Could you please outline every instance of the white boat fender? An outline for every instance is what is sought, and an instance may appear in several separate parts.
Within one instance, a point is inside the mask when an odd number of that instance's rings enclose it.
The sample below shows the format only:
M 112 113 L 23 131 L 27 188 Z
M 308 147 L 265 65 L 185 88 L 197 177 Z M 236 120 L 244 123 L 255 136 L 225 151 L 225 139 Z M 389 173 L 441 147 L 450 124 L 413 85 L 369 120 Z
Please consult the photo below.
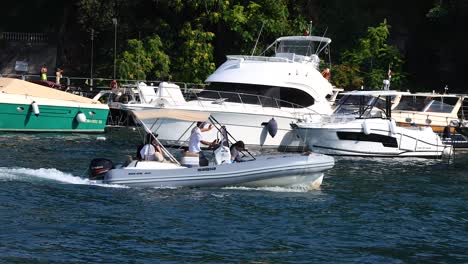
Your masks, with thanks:
M 38 105 L 34 100 L 31 105 L 34 113 L 36 117 L 40 114 L 39 107 Z
M 224 164 L 230 164 L 231 162 L 231 158 L 230 149 L 227 147 L 223 145 L 222 145 L 219 147 L 214 151 L 216 163 L 217 165 Z
M 366 121 L 367 120 L 364 120 L 361 125 L 363 129 L 364 134 L 369 135 L 371 133 L 371 129 L 369 125 Z
M 271 137 L 275 137 L 276 133 L 277 135 L 278 126 L 277 121 L 273 118 L 272 118 L 268 121 L 270 122 L 264 122 L 260 125 L 265 126 L 266 126 L 266 128 Z
M 83 123 L 86 122 L 87 119 L 85 114 L 84 113 L 80 111 L 77 115 L 76 118 L 79 123 Z
M 389 120 L 389 129 L 392 135 L 396 134 L 397 125 L 396 124 L 395 120 L 391 119 L 393 120 Z

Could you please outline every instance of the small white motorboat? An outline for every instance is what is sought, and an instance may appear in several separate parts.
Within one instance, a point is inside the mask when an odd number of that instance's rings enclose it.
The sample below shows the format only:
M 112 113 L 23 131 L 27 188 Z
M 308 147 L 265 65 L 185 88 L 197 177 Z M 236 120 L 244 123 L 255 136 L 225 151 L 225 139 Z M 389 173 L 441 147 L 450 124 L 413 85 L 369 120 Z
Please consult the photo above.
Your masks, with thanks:
M 335 155 L 385 157 L 413 157 L 436 158 L 452 154 L 452 146 L 444 144 L 439 136 L 435 133 L 430 126 L 424 127 L 398 127 L 391 116 L 391 98 L 402 93 L 394 91 L 355 91 L 345 93 L 335 110 L 335 115 L 323 118 L 322 122 L 299 122 L 292 125 L 297 131 L 300 136 L 312 151 L 324 154 Z M 345 96 L 352 96 L 359 99 L 354 101 Z M 347 104 L 355 101 L 359 104 Z
M 280 154 L 257 157 L 251 156 L 251 159 L 241 162 L 231 163 L 229 149 L 225 144 L 221 144 L 214 152 L 214 159 L 206 166 L 198 166 L 198 156 L 194 157 L 196 162 L 190 161 L 191 157 L 185 157 L 181 163 L 166 149 L 160 144 L 162 150 L 168 161 L 163 162 L 132 160 L 123 165 L 114 166 L 110 160 L 104 159 L 94 159 L 90 165 L 90 179 L 109 184 L 120 184 L 128 186 L 157 187 L 210 187 L 233 186 L 258 187 L 292 187 L 296 185 L 308 185 L 313 188 L 319 187 L 323 180 L 324 172 L 334 166 L 334 158 L 325 155 L 312 153 L 302 154 Z M 194 122 L 208 120 L 215 122 L 210 117 L 210 113 L 202 112 L 195 113 L 181 110 L 153 109 L 151 110 L 140 110 L 132 111 L 137 120 L 164 118 Z M 228 142 L 227 138 L 229 133 L 224 132 L 221 142 Z M 142 127 L 150 134 L 151 129 L 141 122 Z M 218 129 L 223 132 L 224 127 Z M 219 124 L 214 124 L 217 129 Z

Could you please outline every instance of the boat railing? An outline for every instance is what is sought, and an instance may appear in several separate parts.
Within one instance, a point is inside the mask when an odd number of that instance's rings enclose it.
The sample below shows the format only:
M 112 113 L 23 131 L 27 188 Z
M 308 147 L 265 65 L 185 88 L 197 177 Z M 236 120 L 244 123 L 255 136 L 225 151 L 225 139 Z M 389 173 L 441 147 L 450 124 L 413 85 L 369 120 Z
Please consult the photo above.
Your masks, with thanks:
M 218 104 L 226 107 L 230 107 L 224 103 L 239 103 L 245 108 L 252 105 L 260 107 L 263 109 L 266 108 L 275 108 L 281 110 L 287 111 L 294 114 L 300 114 L 309 113 L 318 114 L 317 112 L 309 107 L 307 107 L 288 101 L 268 96 L 244 93 L 222 91 L 208 90 L 204 90 L 200 93 L 194 93 L 190 94 L 190 98 L 197 101 L 200 107 L 206 107 L 203 102 L 211 101 L 211 104 Z
M 60 80 L 59 85 L 63 86 L 64 89 L 68 89 L 67 91 L 91 98 L 103 90 L 109 90 L 112 78 L 91 77 L 85 77 L 63 76 Z M 192 91 L 199 91 L 204 89 L 207 84 L 201 84 L 181 82 L 172 82 L 180 87 L 182 93 L 188 93 Z M 29 74 L 26 73 L 22 74 L 0 74 L 0 78 L 4 77 L 21 79 L 27 81 L 40 81 L 41 77 L 37 74 Z M 141 82 L 158 85 L 164 80 L 141 80 L 121 79 L 117 79 L 118 87 L 122 87 L 126 85 L 136 85 Z M 56 77 L 48 74 L 47 81 L 54 82 L 56 81 Z
M 313 63 L 314 65 L 318 65 L 320 61 L 320 60 L 317 55 L 313 54 L 312 56 L 308 56 L 298 55 L 294 53 L 279 53 L 274 56 L 275 57 L 267 56 L 259 56 L 237 55 L 231 55 L 227 56 L 227 59 L 234 60 L 240 60 L 244 61 L 246 60 L 253 61 L 272 62 L 299 63 Z

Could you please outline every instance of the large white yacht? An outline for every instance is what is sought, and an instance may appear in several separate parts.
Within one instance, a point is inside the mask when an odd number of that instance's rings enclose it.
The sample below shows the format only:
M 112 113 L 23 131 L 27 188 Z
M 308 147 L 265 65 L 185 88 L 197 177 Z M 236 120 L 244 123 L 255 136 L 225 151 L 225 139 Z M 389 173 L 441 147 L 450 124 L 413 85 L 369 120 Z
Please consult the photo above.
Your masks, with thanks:
M 191 94 L 186 101 L 178 88 L 165 85 L 159 86 L 156 90 L 152 104 L 160 108 L 210 112 L 213 118 L 226 125 L 227 129 L 238 139 L 244 141 L 246 145 L 267 148 L 277 148 L 294 151 L 304 146 L 302 142 L 291 128 L 290 123 L 305 119 L 309 120 L 333 113 L 329 98 L 333 98 L 334 92 L 332 85 L 324 78 L 319 70 L 320 59 L 319 55 L 327 52 L 331 39 L 323 37 L 311 36 L 289 36 L 279 38 L 264 51 L 261 56 L 249 56 L 239 55 L 227 56 L 227 60 L 212 74 L 206 80 L 208 87 L 201 92 Z M 189 140 L 190 132 L 186 122 L 166 119 L 149 120 L 152 130 L 159 134 L 159 139 L 167 145 L 176 144 Z M 213 140 L 218 136 L 214 133 L 207 132 L 204 136 L 206 140 Z M 271 56 L 266 56 L 267 52 L 271 52 Z

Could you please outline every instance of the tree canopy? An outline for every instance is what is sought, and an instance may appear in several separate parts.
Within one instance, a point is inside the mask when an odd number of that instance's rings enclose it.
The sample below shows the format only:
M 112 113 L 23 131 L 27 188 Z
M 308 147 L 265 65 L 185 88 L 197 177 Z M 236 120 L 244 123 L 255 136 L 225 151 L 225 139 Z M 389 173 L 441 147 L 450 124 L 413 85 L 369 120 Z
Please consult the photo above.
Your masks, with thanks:
M 312 20 L 312 34 L 329 37 L 333 40 L 332 47 L 332 82 L 338 86 L 354 89 L 362 85 L 368 88 L 378 88 L 391 66 L 392 72 L 392 85 L 402 89 L 409 88 L 413 90 L 436 90 L 448 84 L 455 90 L 466 91 L 461 75 L 468 63 L 466 46 L 468 42 L 465 26 L 468 21 L 468 2 L 463 0 L 414 1 L 410 5 L 402 0 L 388 1 L 363 0 L 353 1 L 329 0 L 255 0 L 132 0 L 79 0 L 75 1 L 41 0 L 8 1 L 1 6 L 6 11 L 0 19 L 0 31 L 41 32 L 56 35 L 58 44 L 58 66 L 65 66 L 67 74 L 86 75 L 90 68 L 91 32 L 94 31 L 94 67 L 96 76 L 111 77 L 113 72 L 114 40 L 117 45 L 118 77 L 132 79 L 153 79 L 192 82 L 201 82 L 231 54 L 257 54 L 277 38 L 288 35 L 302 35 Z

